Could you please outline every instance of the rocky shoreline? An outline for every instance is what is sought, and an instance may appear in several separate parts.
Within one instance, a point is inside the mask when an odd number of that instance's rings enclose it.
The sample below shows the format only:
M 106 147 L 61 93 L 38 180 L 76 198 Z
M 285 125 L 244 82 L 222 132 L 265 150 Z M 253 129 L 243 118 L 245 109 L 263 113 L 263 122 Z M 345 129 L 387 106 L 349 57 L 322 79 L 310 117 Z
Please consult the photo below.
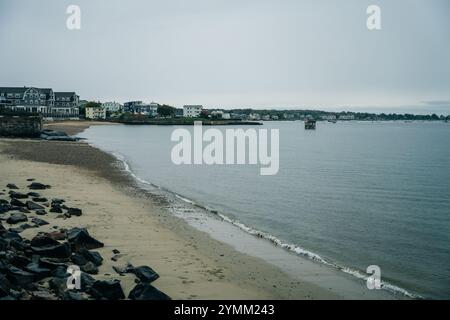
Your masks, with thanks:
M 119 250 L 113 249 L 114 256 L 110 259 L 119 263 L 113 267 L 118 276 L 122 276 L 126 273 L 134 274 L 136 286 L 126 295 L 119 280 L 112 275 L 105 274 L 109 279 L 95 279 L 103 262 L 103 258 L 99 252 L 93 250 L 104 247 L 103 243 L 92 236 L 86 228 L 75 227 L 70 229 L 60 228 L 54 223 L 46 221 L 44 216 L 52 216 L 52 221 L 59 219 L 75 219 L 83 214 L 82 209 L 69 206 L 64 199 L 47 199 L 37 191 L 51 189 L 50 185 L 37 182 L 30 178 L 26 190 L 21 190 L 13 183 L 9 183 L 0 193 L 0 300 L 117 300 L 127 298 L 133 300 L 167 300 L 171 298 L 150 284 L 159 278 L 158 273 L 148 266 L 119 265 L 121 254 Z M 19 234 L 28 229 L 33 229 L 37 232 L 31 239 L 27 239 Z M 54 230 L 50 232 L 38 231 L 43 226 L 49 226 Z

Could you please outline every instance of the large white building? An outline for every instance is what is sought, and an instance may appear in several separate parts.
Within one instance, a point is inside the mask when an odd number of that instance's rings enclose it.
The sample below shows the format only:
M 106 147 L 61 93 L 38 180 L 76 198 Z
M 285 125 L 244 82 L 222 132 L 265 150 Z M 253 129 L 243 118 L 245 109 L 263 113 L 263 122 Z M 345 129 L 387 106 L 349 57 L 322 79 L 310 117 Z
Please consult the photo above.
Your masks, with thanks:
M 50 88 L 45 88 L 27 87 L 0 87 L 0 105 L 14 112 L 33 113 L 38 113 L 47 118 L 71 118 L 78 119 L 79 115 L 79 96 L 74 92 L 55 92 Z
M 183 116 L 186 117 L 199 117 L 203 109 L 203 106 L 199 105 L 185 105 L 183 108 Z
M 124 106 L 119 103 L 115 102 L 104 102 L 106 103 L 102 103 L 102 106 L 106 111 L 111 112 L 117 112 L 122 110 Z

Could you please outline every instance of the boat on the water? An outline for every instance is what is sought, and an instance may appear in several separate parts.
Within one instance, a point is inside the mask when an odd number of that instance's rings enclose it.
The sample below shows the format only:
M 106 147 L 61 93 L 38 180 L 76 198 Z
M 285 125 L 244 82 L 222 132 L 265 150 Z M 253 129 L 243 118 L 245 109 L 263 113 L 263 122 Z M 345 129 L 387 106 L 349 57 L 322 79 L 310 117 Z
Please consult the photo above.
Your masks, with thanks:
M 304 122 L 305 126 L 305 130 L 315 130 L 316 128 L 316 120 L 312 119 L 306 119 Z

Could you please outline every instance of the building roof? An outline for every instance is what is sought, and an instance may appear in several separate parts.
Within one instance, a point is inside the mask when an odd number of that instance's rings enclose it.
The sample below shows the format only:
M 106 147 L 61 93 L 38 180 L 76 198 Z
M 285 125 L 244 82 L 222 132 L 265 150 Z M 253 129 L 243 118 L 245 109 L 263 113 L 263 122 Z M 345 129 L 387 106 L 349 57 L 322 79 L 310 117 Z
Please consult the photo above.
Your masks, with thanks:
M 24 93 L 30 87 L 0 87 L 0 92 L 17 93 Z
M 55 96 L 62 97 L 71 97 L 77 94 L 74 92 L 55 92 Z

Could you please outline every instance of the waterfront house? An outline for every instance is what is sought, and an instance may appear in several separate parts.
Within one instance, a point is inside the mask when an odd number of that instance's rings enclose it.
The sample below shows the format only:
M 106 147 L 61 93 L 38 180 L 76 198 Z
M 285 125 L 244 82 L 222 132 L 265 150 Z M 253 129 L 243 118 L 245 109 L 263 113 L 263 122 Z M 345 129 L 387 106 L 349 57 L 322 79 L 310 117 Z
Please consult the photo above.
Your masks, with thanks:
M 102 107 L 108 112 L 115 113 L 113 112 L 118 112 L 122 111 L 123 107 L 121 104 L 114 101 L 115 102 L 108 102 L 102 103 Z
M 339 116 L 339 120 L 349 121 L 350 120 L 355 120 L 355 116 L 351 114 L 349 115 L 341 115 Z
M 154 102 L 147 104 L 141 101 L 128 101 L 130 102 L 125 102 L 123 107 L 123 111 L 128 112 L 135 114 L 144 115 L 151 117 L 155 117 L 159 114 L 157 113 L 159 105 L 159 104 Z
M 201 105 L 186 105 L 184 106 L 183 107 L 183 116 L 186 117 L 191 117 L 191 118 L 195 117 L 199 117 L 203 109 L 203 106 Z
M 50 88 L 22 87 L 0 87 L 1 104 L 6 108 L 16 112 L 27 113 L 38 113 L 47 118 L 53 118 L 78 119 L 79 115 L 79 96 L 74 92 L 55 92 Z
M 102 119 L 106 119 L 106 109 L 102 107 L 98 106 L 93 106 L 91 107 L 86 107 L 85 111 L 87 120 L 88 119 L 97 120 Z

